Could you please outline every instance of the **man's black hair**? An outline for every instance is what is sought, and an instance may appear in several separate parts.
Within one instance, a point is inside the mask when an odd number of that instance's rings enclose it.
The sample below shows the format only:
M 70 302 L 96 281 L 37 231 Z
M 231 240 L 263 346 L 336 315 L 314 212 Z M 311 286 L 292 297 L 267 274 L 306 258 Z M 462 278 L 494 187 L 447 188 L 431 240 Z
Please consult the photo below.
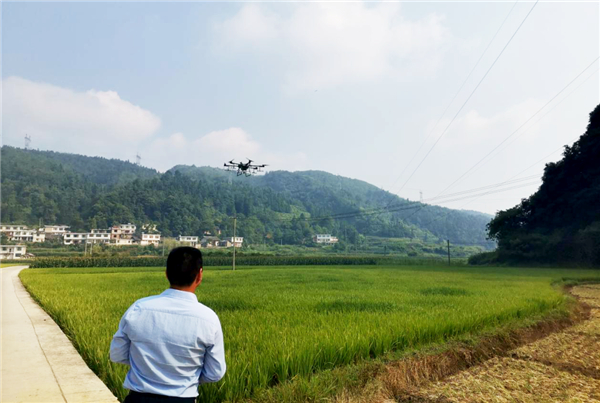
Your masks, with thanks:
M 170 252 L 167 261 L 167 277 L 171 285 L 182 286 L 188 286 L 192 284 L 202 267 L 203 263 L 201 251 L 199 249 L 191 247 L 177 247 Z

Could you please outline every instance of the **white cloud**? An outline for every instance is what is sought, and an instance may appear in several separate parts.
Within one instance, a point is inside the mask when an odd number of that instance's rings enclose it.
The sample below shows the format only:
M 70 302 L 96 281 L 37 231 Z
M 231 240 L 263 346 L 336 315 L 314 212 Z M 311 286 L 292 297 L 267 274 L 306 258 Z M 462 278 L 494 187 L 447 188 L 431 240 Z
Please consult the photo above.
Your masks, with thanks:
M 499 143 L 511 134 L 538 111 L 544 103 L 540 100 L 534 99 L 529 99 L 514 105 L 501 112 L 488 116 L 475 109 L 468 111 L 454 121 L 440 142 L 440 149 L 478 145 L 488 147 Z M 522 142 L 530 142 L 537 139 L 541 125 L 535 123 L 546 113 L 542 112 L 528 122 L 504 144 L 512 143 L 517 138 Z M 436 140 L 451 121 L 450 117 L 441 120 L 430 139 L 430 143 Z M 430 122 L 427 129 L 428 134 L 434 126 L 434 122 Z
M 443 56 L 443 49 L 449 38 L 449 33 L 443 24 L 443 17 L 433 14 L 412 22 L 401 15 L 399 4 L 384 3 L 375 5 L 360 3 L 312 3 L 296 5 L 289 16 L 278 15 L 265 6 L 253 4 L 245 6 L 233 17 L 216 25 L 215 30 L 220 39 L 219 52 L 258 52 L 277 56 L 284 65 L 286 89 L 293 92 L 331 87 L 347 83 L 368 81 L 391 75 L 405 79 L 435 72 Z
M 243 160 L 250 158 L 261 164 L 265 162 L 276 169 L 295 170 L 306 169 L 307 159 L 302 152 L 282 153 L 274 153 L 265 149 L 244 130 L 235 127 L 216 131 L 194 138 L 188 138 L 181 133 L 175 133 L 165 138 L 158 138 L 142 151 L 144 164 L 157 168 L 164 171 L 178 164 L 221 167 L 223 163 L 232 159 Z
M 231 128 L 226 130 L 214 131 L 194 141 L 194 146 L 197 146 L 201 150 L 206 150 L 207 153 L 213 154 L 219 154 L 223 155 L 227 154 L 239 157 L 243 154 L 253 155 L 259 151 L 260 147 L 258 143 L 251 139 L 249 135 L 246 132 L 239 128 Z
M 161 124 L 160 119 L 149 111 L 122 99 L 116 91 L 100 91 L 92 89 L 84 92 L 79 92 L 45 83 L 40 83 L 17 77 L 10 77 L 2 80 L 3 92 L 3 110 L 2 114 L 3 140 L 6 144 L 21 145 L 23 137 L 26 133 L 32 137 L 33 147 L 43 149 L 55 149 L 67 152 L 75 152 L 84 154 L 126 158 L 135 154 L 135 148 L 138 142 L 149 137 L 158 130 Z

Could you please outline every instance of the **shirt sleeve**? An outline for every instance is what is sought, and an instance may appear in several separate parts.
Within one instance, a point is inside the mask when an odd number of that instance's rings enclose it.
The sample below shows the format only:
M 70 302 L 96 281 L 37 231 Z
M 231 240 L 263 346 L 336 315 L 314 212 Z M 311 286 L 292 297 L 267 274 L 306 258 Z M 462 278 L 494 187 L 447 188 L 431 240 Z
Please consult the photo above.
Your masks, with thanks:
M 119 324 L 119 328 L 113 337 L 110 347 L 110 358 L 112 362 L 130 365 L 129 356 L 130 340 L 126 333 L 127 317 L 133 307 L 133 304 L 125 313 L 122 318 Z
M 219 322 L 215 335 L 214 344 L 205 351 L 204 363 L 199 381 L 200 384 L 207 383 L 216 382 L 222 379 L 226 371 L 225 353 L 222 329 Z

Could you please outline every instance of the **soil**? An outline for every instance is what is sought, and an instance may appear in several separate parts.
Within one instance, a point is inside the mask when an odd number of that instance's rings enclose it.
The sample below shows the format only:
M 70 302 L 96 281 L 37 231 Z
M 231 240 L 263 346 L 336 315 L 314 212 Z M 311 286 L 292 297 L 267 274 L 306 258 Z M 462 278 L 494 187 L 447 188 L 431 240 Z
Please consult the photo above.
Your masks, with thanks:
M 456 344 L 438 353 L 433 352 L 418 354 L 413 357 L 389 363 L 369 376 L 358 390 L 346 390 L 334 400 L 338 403 L 378 403 L 411 402 L 427 403 L 532 402 L 563 402 L 600 403 L 600 284 L 576 286 L 568 290 L 578 301 L 569 318 L 545 320 L 534 325 L 481 339 L 476 345 Z
M 600 285 L 581 285 L 570 290 L 572 294 L 589 307 L 589 316 L 587 320 L 541 339 L 514 349 L 506 355 L 494 357 L 478 365 L 436 382 L 430 382 L 396 401 L 431 402 L 571 402 L 600 403 Z

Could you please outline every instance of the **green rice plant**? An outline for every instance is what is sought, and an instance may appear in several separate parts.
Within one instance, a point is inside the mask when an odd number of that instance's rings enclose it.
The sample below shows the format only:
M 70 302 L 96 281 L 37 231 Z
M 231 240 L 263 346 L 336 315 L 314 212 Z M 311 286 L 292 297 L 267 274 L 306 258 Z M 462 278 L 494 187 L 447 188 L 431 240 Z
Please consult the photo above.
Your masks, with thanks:
M 445 263 L 445 259 L 433 258 L 404 258 L 380 256 L 353 256 L 341 255 L 319 256 L 280 256 L 258 255 L 240 255 L 236 259 L 237 266 L 295 266 L 318 265 L 342 265 L 346 266 L 355 265 L 427 265 Z M 142 256 L 138 257 L 132 256 L 102 256 L 100 257 L 47 257 L 37 258 L 30 264 L 31 268 L 117 267 L 164 267 L 166 263 L 166 257 L 160 256 Z M 216 255 L 204 255 L 203 261 L 205 267 L 232 266 L 232 256 Z M 452 266 L 465 265 L 466 259 L 453 259 Z
M 221 319 L 224 332 L 228 370 L 224 380 L 200 387 L 200 402 L 243 401 L 279 383 L 309 378 L 315 373 L 386 354 L 492 330 L 500 325 L 516 324 L 528 317 L 558 312 L 566 313 L 567 297 L 550 284 L 567 276 L 571 278 L 583 277 L 600 280 L 600 273 L 592 271 L 547 269 L 508 269 L 420 266 L 280 266 L 245 268 L 235 270 L 207 269 L 197 295 L 201 302 L 214 309 Z M 87 363 L 122 401 L 128 392 L 121 386 L 128 368 L 109 361 L 109 345 L 123 313 L 136 299 L 161 293 L 167 286 L 163 268 L 155 267 L 27 269 L 20 274 L 24 284 L 37 301 L 49 312 L 70 338 Z

